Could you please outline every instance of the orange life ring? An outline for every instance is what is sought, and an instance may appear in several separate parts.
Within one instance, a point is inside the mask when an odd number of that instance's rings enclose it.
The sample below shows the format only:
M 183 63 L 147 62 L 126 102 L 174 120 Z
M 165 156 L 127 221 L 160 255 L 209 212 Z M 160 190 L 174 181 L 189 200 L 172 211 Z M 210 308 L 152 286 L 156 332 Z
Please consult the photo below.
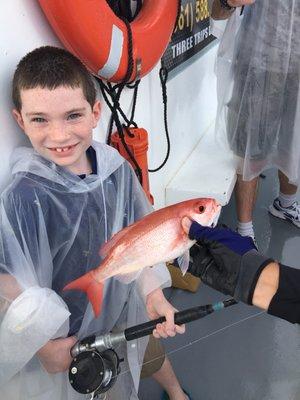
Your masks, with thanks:
M 68 49 L 83 61 L 92 73 L 112 82 L 122 81 L 126 75 L 128 64 L 128 35 L 125 23 L 115 15 L 106 0 L 49 0 L 38 0 L 50 24 L 64 45 Z M 135 64 L 131 80 L 136 78 L 137 74 L 141 77 L 147 74 L 159 60 L 168 45 L 176 20 L 179 0 L 144 0 L 142 8 L 138 15 L 131 24 L 133 43 L 133 57 Z M 137 72 L 137 63 L 140 59 L 140 71 Z

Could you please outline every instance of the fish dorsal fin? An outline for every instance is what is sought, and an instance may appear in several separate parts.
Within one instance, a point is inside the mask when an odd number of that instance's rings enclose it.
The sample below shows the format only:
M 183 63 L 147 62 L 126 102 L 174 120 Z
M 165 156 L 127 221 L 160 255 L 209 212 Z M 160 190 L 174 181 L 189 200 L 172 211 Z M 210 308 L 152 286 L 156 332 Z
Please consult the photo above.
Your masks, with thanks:
M 129 226 L 124 228 L 120 231 L 113 235 L 112 238 L 102 245 L 99 251 L 100 256 L 103 258 L 107 256 L 110 251 L 123 236 L 127 234 L 132 227 L 131 225 Z

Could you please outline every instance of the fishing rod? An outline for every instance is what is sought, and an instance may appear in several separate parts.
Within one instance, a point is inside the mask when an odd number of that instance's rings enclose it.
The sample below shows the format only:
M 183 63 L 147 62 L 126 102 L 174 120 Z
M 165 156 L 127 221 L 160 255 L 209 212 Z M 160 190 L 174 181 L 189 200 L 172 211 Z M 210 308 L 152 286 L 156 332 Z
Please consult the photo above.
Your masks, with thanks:
M 105 393 L 114 385 L 121 370 L 119 365 L 123 360 L 119 358 L 114 348 L 121 343 L 127 342 L 150 335 L 153 331 L 158 323 L 162 323 L 166 321 L 165 316 L 158 319 L 127 328 L 123 332 L 115 333 L 110 333 L 98 336 L 94 335 L 77 342 L 71 349 L 71 355 L 73 359 L 69 369 L 69 381 L 73 388 L 79 393 L 91 395 L 90 400 L 97 398 L 100 399 L 105 399 Z M 217 302 L 218 303 L 198 306 L 181 311 L 174 314 L 174 320 L 175 324 L 180 325 L 194 321 L 205 317 L 215 312 L 231 306 L 238 303 L 233 299 Z

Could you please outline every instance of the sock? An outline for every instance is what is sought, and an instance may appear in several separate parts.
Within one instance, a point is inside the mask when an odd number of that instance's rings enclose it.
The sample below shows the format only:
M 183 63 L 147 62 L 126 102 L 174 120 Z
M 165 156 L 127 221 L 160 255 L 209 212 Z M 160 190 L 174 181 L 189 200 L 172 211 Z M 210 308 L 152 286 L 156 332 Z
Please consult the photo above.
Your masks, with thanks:
M 242 236 L 249 236 L 253 238 L 254 238 L 255 235 L 254 234 L 253 224 L 252 220 L 248 222 L 242 222 L 238 221 L 237 225 L 237 229 L 238 233 Z
M 278 198 L 280 202 L 281 206 L 286 208 L 292 205 L 296 200 L 296 194 L 288 195 L 281 192 L 280 191 Z

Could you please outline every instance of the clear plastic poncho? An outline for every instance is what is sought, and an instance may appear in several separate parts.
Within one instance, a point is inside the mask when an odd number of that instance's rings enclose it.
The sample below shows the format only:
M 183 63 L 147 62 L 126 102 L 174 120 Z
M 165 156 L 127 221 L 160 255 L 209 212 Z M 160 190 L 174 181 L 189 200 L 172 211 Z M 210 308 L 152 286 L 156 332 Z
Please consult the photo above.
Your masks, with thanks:
M 35 353 L 50 339 L 75 335 L 81 339 L 85 336 L 123 330 L 127 327 L 147 321 L 145 296 L 158 287 L 169 284 L 169 274 L 164 264 L 143 270 L 136 281 L 126 285 L 113 278 L 105 282 L 102 314 L 96 320 L 85 293 L 78 291 L 61 291 L 65 284 L 100 265 L 99 247 L 115 233 L 152 210 L 132 169 L 114 149 L 106 145 L 92 142 L 97 158 L 97 173 L 82 179 L 38 155 L 33 149 L 21 148 L 15 151 L 13 163 L 13 181 L 1 196 L 0 215 L 0 400 L 71 400 L 87 398 L 73 390 L 68 381 L 68 373 L 48 374 Z M 120 357 L 126 358 L 121 367 L 123 372 L 108 395 L 108 399 L 137 399 L 139 376 L 147 339 L 143 339 L 116 349 Z
M 286 174 L 292 183 L 298 184 L 300 175 L 300 137 L 299 133 L 300 119 L 299 79 L 300 71 L 300 2 L 296 0 L 257 0 L 252 6 L 245 6 L 243 13 L 240 17 L 240 8 L 235 11 L 228 21 L 219 46 L 216 65 L 218 98 L 218 111 L 216 127 L 217 134 L 221 141 L 226 141 L 231 149 L 240 161 L 240 172 L 245 180 L 250 180 L 257 176 L 264 170 L 273 166 L 277 167 Z

